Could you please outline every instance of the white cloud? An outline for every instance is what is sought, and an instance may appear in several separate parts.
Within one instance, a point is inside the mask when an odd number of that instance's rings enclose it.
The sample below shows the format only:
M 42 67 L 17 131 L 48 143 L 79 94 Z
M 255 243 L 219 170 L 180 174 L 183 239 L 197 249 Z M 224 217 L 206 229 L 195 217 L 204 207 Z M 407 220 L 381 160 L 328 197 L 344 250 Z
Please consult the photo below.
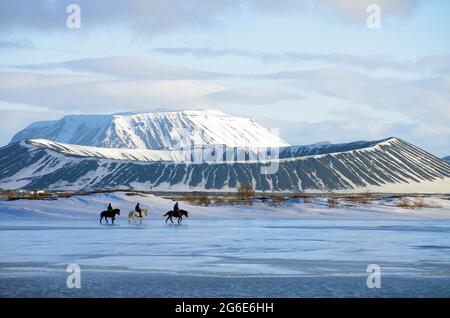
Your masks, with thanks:
M 12 109 L 0 109 L 0 147 L 8 143 L 11 139 L 13 135 L 33 122 L 37 121 L 58 119 L 58 118 L 62 117 L 62 113 L 39 111 L 20 111 Z M 17 105 L 17 107 L 23 107 L 23 105 L 21 106 Z M 10 105 L 11 107 L 15 105 Z
M 136 107 L 141 108 L 151 104 L 164 105 L 183 103 L 188 105 L 202 102 L 232 102 L 246 104 L 270 104 L 278 101 L 299 99 L 301 94 L 314 93 L 323 96 L 339 98 L 357 105 L 367 105 L 376 109 L 382 108 L 396 111 L 406 115 L 412 119 L 431 122 L 442 122 L 450 120 L 450 75 L 438 75 L 419 79 L 405 80 L 394 78 L 372 77 L 348 68 L 331 68 L 302 71 L 285 71 L 276 73 L 253 75 L 240 75 L 206 72 L 157 64 L 145 60 L 121 57 L 113 58 L 83 59 L 54 64 L 28 65 L 20 68 L 40 70 L 63 68 L 79 72 L 89 72 L 91 75 L 59 75 L 18 72 L 0 73 L 0 100 L 16 103 L 24 103 L 61 109 L 88 109 L 93 106 L 98 107 Z M 253 82 L 251 87 L 236 86 L 230 79 Z M 441 60 L 436 61 L 442 64 Z
M 115 77 L 135 79 L 168 80 L 175 80 L 192 79 L 199 80 L 230 76 L 224 74 L 212 72 L 202 71 L 187 68 L 177 67 L 155 63 L 145 59 L 122 57 L 105 57 L 103 58 L 81 59 L 68 61 L 60 63 L 37 64 L 25 65 L 17 65 L 12 67 L 27 70 L 38 70 L 42 71 L 55 70 L 69 70 L 77 72 L 86 72 L 113 76 Z
M 450 131 L 442 127 L 435 131 L 427 124 L 417 123 L 401 124 L 393 122 L 388 122 L 382 119 L 361 115 L 354 116 L 350 113 L 348 118 L 337 120 L 331 120 L 312 123 L 303 121 L 276 121 L 272 119 L 268 119 L 258 118 L 258 121 L 269 127 L 279 127 L 281 137 L 293 145 L 302 145 L 315 143 L 320 141 L 324 141 L 336 143 L 351 142 L 357 140 L 378 140 L 393 136 L 403 139 L 414 144 L 419 147 L 440 157 L 447 156 L 450 152 Z
M 357 69 L 376 70 L 390 70 L 405 73 L 446 73 L 450 72 L 450 55 L 430 56 L 419 59 L 415 61 L 407 61 L 391 58 L 384 56 L 362 56 L 351 54 L 327 53 L 318 53 L 287 51 L 281 52 L 268 52 L 243 49 L 219 49 L 207 47 L 192 48 L 188 47 L 167 47 L 165 48 L 155 48 L 150 51 L 153 52 L 171 55 L 191 55 L 200 58 L 214 58 L 228 56 L 232 56 L 255 59 L 272 63 L 279 62 L 288 63 L 293 62 L 297 63 L 308 62 L 320 62 L 332 65 L 339 65 Z
M 33 50 L 37 48 L 33 45 L 33 44 L 26 40 L 14 40 L 0 39 L 0 48 L 3 49 L 25 49 L 29 50 L 29 49 Z
M 0 73 L 0 101 L 33 105 L 69 112 L 110 112 L 127 110 L 131 108 L 135 110 L 150 110 L 157 107 L 173 105 L 177 107 L 194 107 L 202 96 L 226 89 L 227 87 L 222 85 L 204 81 L 186 80 L 173 80 L 169 81 L 141 79 L 137 80 L 117 79 L 104 80 L 95 76 L 59 75 L 28 73 Z
M 109 58 L 104 59 L 78 60 L 55 64 L 27 66 L 35 72 L 8 72 L 0 73 L 0 101 L 46 107 L 52 110 L 68 112 L 107 113 L 129 110 L 151 110 L 157 108 L 195 108 L 226 103 L 245 106 L 264 105 L 300 99 L 302 95 L 312 98 L 316 96 L 337 98 L 345 101 L 349 108 L 348 112 L 349 118 L 321 126 L 305 126 L 312 129 L 308 134 L 311 142 L 330 136 L 349 136 L 348 140 L 359 138 L 375 139 L 384 137 L 388 134 L 402 133 L 401 128 L 407 125 L 398 123 L 395 129 L 392 124 L 385 121 L 363 119 L 355 113 L 360 106 L 370 107 L 376 111 L 382 109 L 401 114 L 416 126 L 408 126 L 407 139 L 423 141 L 426 137 L 445 146 L 450 142 L 441 139 L 450 135 L 445 127 L 450 127 L 450 75 L 443 74 L 417 79 L 404 79 L 370 76 L 348 68 L 334 68 L 283 72 L 254 75 L 243 75 L 223 74 L 176 68 L 154 64 L 145 60 L 136 60 L 129 58 Z M 55 67 L 68 69 L 72 71 L 92 73 L 81 75 L 61 75 L 38 73 L 50 68 L 53 72 Z M 296 134 L 303 137 L 307 131 L 296 130 Z M 432 62 L 440 64 L 441 60 L 437 59 Z M 250 82 L 251 86 L 241 85 Z M 341 132 L 335 134 L 332 129 Z
M 392 78 L 377 78 L 368 76 L 352 70 L 340 68 L 332 68 L 307 71 L 282 72 L 271 74 L 263 74 L 258 77 L 265 79 L 270 78 L 282 81 L 287 85 L 302 91 L 311 91 L 323 96 L 334 97 L 351 102 L 355 105 L 361 104 L 370 106 L 377 110 L 382 108 L 399 112 L 415 120 L 426 121 L 430 123 L 441 122 L 450 122 L 450 79 L 449 75 L 421 79 L 403 80 Z
M 239 1 L 219 0 L 210 1 L 200 0 L 166 0 L 162 1 L 148 0 L 77 0 L 76 3 L 81 6 L 82 20 L 82 31 L 95 29 L 95 27 L 123 25 L 128 26 L 140 35 L 150 36 L 155 33 L 168 31 L 179 28 L 194 27 L 202 27 L 222 24 L 227 17 L 237 18 L 246 10 L 258 10 L 273 14 L 302 12 L 308 10 L 325 9 L 346 20 L 360 19 L 367 16 L 366 9 L 368 4 L 377 3 L 381 5 L 386 16 L 409 16 L 419 0 L 306 0 L 243 0 Z M 62 32 L 66 31 L 65 21 L 67 17 L 66 8 L 73 0 L 62 0 L 58 1 L 48 0 L 39 1 L 31 0 L 15 0 L 13 1 L 0 1 L 0 31 L 6 32 L 18 29 L 32 29 L 36 31 L 57 31 Z
M 318 6 L 330 11 L 343 18 L 347 18 L 359 20 L 365 20 L 367 17 L 367 7 L 372 4 L 376 4 L 380 6 L 383 14 L 389 17 L 394 16 L 402 17 L 409 16 L 420 0 L 347 0 L 316 0 L 315 2 Z
M 217 92 L 212 93 L 203 97 L 207 100 L 218 103 L 229 103 L 227 102 L 242 104 L 249 104 L 264 105 L 276 103 L 282 101 L 293 100 L 297 100 L 303 98 L 298 94 L 285 90 L 260 87 L 242 87 L 238 88 L 227 89 Z

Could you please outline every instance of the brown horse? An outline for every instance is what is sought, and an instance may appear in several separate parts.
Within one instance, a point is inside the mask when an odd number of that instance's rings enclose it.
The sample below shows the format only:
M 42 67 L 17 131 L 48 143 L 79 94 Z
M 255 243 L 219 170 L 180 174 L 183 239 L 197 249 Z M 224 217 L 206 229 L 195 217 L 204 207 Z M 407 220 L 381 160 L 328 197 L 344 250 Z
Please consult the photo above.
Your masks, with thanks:
M 111 211 L 102 211 L 100 214 L 100 223 L 102 223 L 102 219 L 104 218 L 106 222 L 107 224 L 108 222 L 107 218 L 111 218 L 113 225 L 114 223 L 114 222 L 116 214 L 119 215 L 120 215 L 120 209 L 115 209 Z
M 168 220 L 169 220 L 173 223 L 172 217 L 174 217 L 178 218 L 178 224 L 182 222 L 182 217 L 184 216 L 188 217 L 188 211 L 183 210 L 179 210 L 178 212 L 172 210 L 172 211 L 167 212 L 164 216 L 167 216 L 166 221 L 167 224 Z

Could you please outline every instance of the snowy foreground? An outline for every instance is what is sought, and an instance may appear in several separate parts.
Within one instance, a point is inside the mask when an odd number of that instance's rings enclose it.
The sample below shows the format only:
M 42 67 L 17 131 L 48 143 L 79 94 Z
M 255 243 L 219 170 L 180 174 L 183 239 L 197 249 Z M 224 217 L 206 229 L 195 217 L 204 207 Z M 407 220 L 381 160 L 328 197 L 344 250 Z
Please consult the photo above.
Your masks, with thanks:
M 173 207 L 173 201 L 150 195 L 130 197 L 123 193 L 71 197 L 54 201 L 0 201 L 0 297 L 22 296 L 61 297 L 224 297 L 375 297 L 390 296 L 415 297 L 450 297 L 450 201 L 444 198 L 427 198 L 424 203 L 441 208 L 405 209 L 396 207 L 394 202 L 372 202 L 367 205 L 349 208 L 329 209 L 323 199 L 316 199 L 313 204 L 295 203 L 274 207 L 258 203 L 252 206 L 221 206 L 199 207 L 180 203 L 181 207 L 190 212 L 189 218 L 184 220 L 182 225 L 165 224 L 162 214 Z M 137 201 L 151 210 L 144 224 L 128 224 L 125 217 Z M 106 208 L 108 202 L 122 210 L 116 225 L 99 225 L 98 212 Z M 65 270 L 68 264 L 78 264 L 81 268 L 81 289 L 70 289 L 66 287 L 67 274 Z M 381 268 L 381 289 L 369 289 L 366 285 L 368 264 L 378 264 Z

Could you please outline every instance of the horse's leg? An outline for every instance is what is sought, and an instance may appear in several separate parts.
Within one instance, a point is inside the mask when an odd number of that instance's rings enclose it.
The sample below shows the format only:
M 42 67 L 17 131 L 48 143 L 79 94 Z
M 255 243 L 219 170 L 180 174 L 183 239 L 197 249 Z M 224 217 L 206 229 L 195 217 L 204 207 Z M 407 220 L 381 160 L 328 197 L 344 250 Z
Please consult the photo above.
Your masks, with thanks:
M 174 223 L 171 215 L 170 217 L 169 217 L 172 224 Z
M 100 225 L 102 222 L 103 217 L 101 215 L 100 220 Z
M 114 224 L 115 217 L 110 218 L 112 219 L 112 224 Z
M 107 224 L 109 223 L 106 216 L 104 218 Z
M 182 220 L 182 219 L 181 215 L 179 218 L 178 216 L 178 224 L 180 224 Z
M 167 223 L 170 218 L 170 217 L 169 215 L 166 219 L 166 225 Z

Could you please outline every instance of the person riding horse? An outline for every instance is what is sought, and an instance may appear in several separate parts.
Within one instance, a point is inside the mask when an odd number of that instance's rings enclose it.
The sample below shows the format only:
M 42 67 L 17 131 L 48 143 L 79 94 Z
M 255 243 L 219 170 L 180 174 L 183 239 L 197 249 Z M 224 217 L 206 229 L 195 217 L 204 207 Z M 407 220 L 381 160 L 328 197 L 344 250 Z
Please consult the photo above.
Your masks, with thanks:
M 178 219 L 178 224 L 180 224 L 182 222 L 183 216 L 188 217 L 188 211 L 182 210 L 179 207 L 179 206 L 178 202 L 176 202 L 172 211 L 167 212 L 167 213 L 163 215 L 168 217 L 166 219 L 166 223 L 170 220 L 172 224 L 173 222 L 172 218 L 175 217 Z
M 120 209 L 113 209 L 111 203 L 109 203 L 106 211 L 102 211 L 100 214 L 100 223 L 102 223 L 102 221 L 104 218 L 107 224 L 108 222 L 107 218 L 111 218 L 113 225 L 115 220 L 116 215 L 120 215 Z
M 135 210 L 138 214 L 139 212 L 139 216 L 142 218 L 143 217 L 141 207 L 140 209 L 140 205 L 138 202 L 135 208 Z

